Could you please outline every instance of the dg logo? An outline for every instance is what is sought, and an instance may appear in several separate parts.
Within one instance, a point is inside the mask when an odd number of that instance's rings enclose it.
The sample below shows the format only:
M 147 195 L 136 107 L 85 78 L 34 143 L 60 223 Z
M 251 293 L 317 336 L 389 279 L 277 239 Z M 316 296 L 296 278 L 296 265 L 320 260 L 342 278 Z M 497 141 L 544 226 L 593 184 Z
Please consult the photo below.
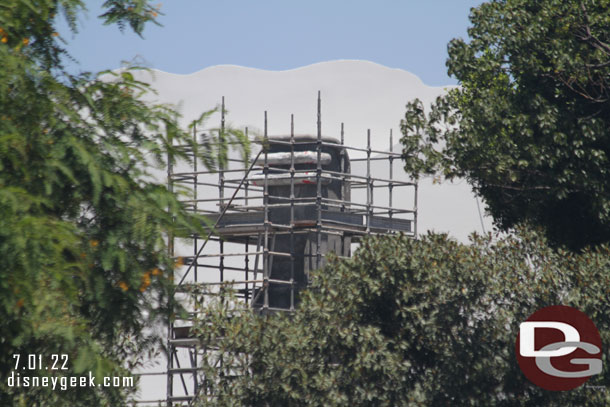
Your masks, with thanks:
M 602 347 L 600 335 L 595 325 L 584 313 L 574 308 L 566 306 L 550 306 L 537 311 L 521 324 L 516 343 L 517 360 L 522 371 L 529 380 L 538 386 L 547 390 L 556 391 L 570 390 L 583 384 L 592 376 L 602 372 Z

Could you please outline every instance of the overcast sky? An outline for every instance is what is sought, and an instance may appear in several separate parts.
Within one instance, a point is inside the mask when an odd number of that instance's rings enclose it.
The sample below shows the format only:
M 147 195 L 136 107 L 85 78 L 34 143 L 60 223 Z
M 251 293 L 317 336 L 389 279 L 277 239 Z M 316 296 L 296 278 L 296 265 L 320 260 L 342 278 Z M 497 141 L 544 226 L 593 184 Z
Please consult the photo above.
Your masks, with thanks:
M 472 0 L 258 0 L 173 0 L 151 4 L 161 4 L 162 15 L 159 20 L 163 27 L 148 25 L 142 38 L 127 30 L 123 34 L 114 26 L 103 26 L 97 17 L 100 13 L 101 0 L 84 0 L 89 9 L 86 17 L 79 19 L 79 33 L 74 36 L 64 26 L 60 32 L 67 41 L 70 53 L 80 64 L 69 64 L 70 71 L 95 71 L 119 67 L 122 61 L 135 60 L 150 67 L 173 73 L 188 74 L 214 65 L 231 64 L 270 70 L 286 70 L 324 61 L 340 59 L 360 59 L 372 61 L 393 68 L 400 68 L 416 74 L 428 85 L 439 86 L 457 83 L 447 76 L 445 66 L 447 42 L 456 37 L 466 37 L 469 9 L 481 2 Z

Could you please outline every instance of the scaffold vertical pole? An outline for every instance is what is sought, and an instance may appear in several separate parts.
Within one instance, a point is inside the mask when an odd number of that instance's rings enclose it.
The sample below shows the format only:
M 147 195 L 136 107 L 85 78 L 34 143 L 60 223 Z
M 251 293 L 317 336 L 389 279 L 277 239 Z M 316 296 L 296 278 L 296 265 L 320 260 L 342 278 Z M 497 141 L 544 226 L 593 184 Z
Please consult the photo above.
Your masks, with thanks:
M 321 129 L 321 92 L 318 90 L 317 113 L 317 136 L 316 151 L 317 155 L 316 176 L 316 210 L 317 214 L 316 223 L 316 269 L 319 269 L 321 265 L 321 237 L 322 221 L 321 217 L 322 207 L 321 203 L 322 199 L 321 176 L 322 172 L 321 157 L 322 140 Z
M 340 153 L 340 158 L 341 160 L 340 165 L 340 169 L 343 175 L 342 179 L 341 194 L 341 212 L 345 212 L 345 203 L 347 192 L 347 188 L 348 190 L 346 179 L 347 181 L 346 168 L 346 153 L 344 148 L 344 124 L 342 121 L 340 128 L 340 143 L 342 147 Z
M 295 198 L 294 187 L 295 163 L 294 152 L 294 115 L 291 113 L 290 136 L 290 310 L 293 311 L 295 306 L 295 266 L 294 229 L 295 220 L 294 217 L 294 202 Z
M 197 189 L 198 175 L 198 167 L 197 158 L 193 152 L 193 193 L 194 203 L 193 205 L 194 213 L 197 213 L 198 209 L 198 193 Z M 193 240 L 193 260 L 195 263 L 193 267 L 194 275 L 194 280 L 196 284 L 198 280 L 198 263 L 197 259 L 198 243 L 198 237 L 195 233 Z M 193 142 L 197 144 L 197 127 L 196 122 L 193 127 Z
M 167 331 L 167 362 L 166 401 L 167 407 L 171 407 L 173 392 L 173 375 L 171 371 L 173 367 L 173 360 L 174 348 L 171 341 L 173 332 L 172 307 L 173 298 L 168 298 L 168 311 L 167 320 L 168 324 Z M 173 174 L 173 157 L 170 150 L 168 151 L 167 158 L 167 186 L 169 193 L 174 191 L 172 178 Z M 168 255 L 173 259 L 174 253 L 174 237 L 171 231 L 168 237 L 168 246 L 167 244 Z M 173 141 L 171 134 L 168 134 L 168 144 L 172 145 Z
M 345 205 L 348 188 L 347 183 L 347 167 L 346 152 L 344 148 L 344 124 L 342 121 L 340 128 L 340 142 L 341 146 L 340 155 L 340 170 L 343 175 L 342 177 L 341 192 L 341 204 L 340 211 L 345 212 L 346 207 Z M 349 252 L 346 248 L 345 243 L 345 232 L 342 232 L 340 237 L 341 241 L 341 253 L 338 255 L 345 256 Z
M 370 234 L 371 224 L 371 208 L 372 202 L 371 179 L 370 165 L 371 151 L 371 133 L 369 128 L 367 131 L 367 148 L 366 155 L 367 153 L 366 168 L 366 190 L 367 194 L 366 205 L 366 231 L 367 235 Z
M 249 254 L 248 256 L 249 248 L 249 237 L 245 237 L 245 253 L 246 253 L 244 262 L 245 272 L 245 289 L 244 293 L 245 303 L 247 306 L 249 299 L 249 286 L 248 282 L 249 278 Z M 244 182 L 244 202 L 246 209 L 248 206 L 248 189 L 249 183 L 247 179 Z M 244 177 L 248 177 L 248 168 L 250 164 L 250 157 L 246 157 L 246 160 L 244 164 Z M 248 140 L 248 127 L 245 127 L 245 139 Z
M 225 175 L 224 171 L 225 167 L 225 163 L 228 163 L 228 152 L 225 148 L 225 99 L 223 95 L 221 106 L 221 124 L 219 136 L 219 162 L 218 166 L 219 172 L 219 211 L 221 214 L 224 210 L 224 193 Z M 220 237 L 219 242 L 220 255 L 219 260 L 219 266 L 220 282 L 224 282 L 224 241 Z
M 193 209 L 196 215 L 198 211 L 198 171 L 198 167 L 197 158 L 193 152 L 193 194 L 194 202 Z M 199 238 L 197 234 L 195 234 L 193 240 L 193 260 L 194 264 L 193 268 L 194 276 L 194 282 L 198 284 L 198 268 L 199 268 L 197 255 Z M 197 352 L 191 352 L 191 366 L 196 367 L 198 363 Z M 198 390 L 198 381 L 197 374 L 193 374 L 193 380 L 194 394 L 197 394 Z M 197 124 L 195 123 L 193 127 L 193 142 L 197 144 Z
M 263 195 L 264 217 L 264 230 L 263 253 L 263 291 L 264 289 L 263 298 L 263 313 L 266 313 L 269 307 L 269 226 L 269 201 L 268 178 L 269 174 L 268 153 L 269 144 L 268 133 L 267 111 L 264 112 L 264 141 L 263 145 L 264 153 L 264 188 Z
M 418 199 L 418 185 L 416 180 L 414 187 L 414 219 L 413 223 L 414 227 L 414 238 L 417 238 L 418 208 L 418 203 L 417 205 Z
M 393 162 L 394 158 L 393 153 L 393 131 L 394 130 L 390 129 L 389 144 L 390 144 L 389 149 L 390 153 L 389 158 L 389 179 L 390 181 L 388 185 L 389 203 L 388 201 L 389 213 L 389 217 L 391 221 L 393 214 L 393 185 L 394 187 L 393 180 Z

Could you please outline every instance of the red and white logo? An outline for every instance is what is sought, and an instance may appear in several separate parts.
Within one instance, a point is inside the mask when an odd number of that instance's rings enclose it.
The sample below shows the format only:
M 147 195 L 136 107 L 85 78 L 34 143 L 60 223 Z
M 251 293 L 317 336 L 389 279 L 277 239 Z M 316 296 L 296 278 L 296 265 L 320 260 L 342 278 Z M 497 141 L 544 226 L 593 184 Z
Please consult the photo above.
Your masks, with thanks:
M 600 335 L 593 322 L 582 312 L 574 308 L 566 306 L 550 306 L 537 311 L 521 324 L 516 343 L 517 360 L 522 371 L 529 380 L 538 386 L 547 390 L 560 391 L 573 389 L 585 383 L 591 376 L 601 373 L 602 369 L 601 351 L 602 347 Z

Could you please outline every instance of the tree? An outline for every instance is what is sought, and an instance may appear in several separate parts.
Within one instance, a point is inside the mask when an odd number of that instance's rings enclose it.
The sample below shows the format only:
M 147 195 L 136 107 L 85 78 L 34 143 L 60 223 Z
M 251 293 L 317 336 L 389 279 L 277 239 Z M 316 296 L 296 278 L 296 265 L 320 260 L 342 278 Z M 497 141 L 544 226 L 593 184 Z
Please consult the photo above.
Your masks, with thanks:
M 522 231 L 519 235 L 496 240 L 474 236 L 470 245 L 461 244 L 442 235 L 429 234 L 417 240 L 401 236 L 368 237 L 350 260 L 332 259 L 326 267 L 314 274 L 311 288 L 302 294 L 300 305 L 293 314 L 263 316 L 255 314 L 224 298 L 211 303 L 203 311 L 198 330 L 204 348 L 219 350 L 207 352 L 203 365 L 210 398 L 199 397 L 200 406 L 492 406 L 601 406 L 610 403 L 609 393 L 589 387 L 567 392 L 548 392 L 530 384 L 519 370 L 514 351 L 519 324 L 536 310 L 548 305 L 567 304 L 582 310 L 596 323 L 605 344 L 610 338 L 610 310 L 607 300 L 610 284 L 610 248 L 603 246 L 579 254 L 551 249 L 540 235 Z M 590 385 L 608 383 L 610 371 L 606 366 L 602 376 L 590 379 Z
M 498 0 L 484 3 L 470 12 L 469 41 L 454 39 L 448 45 L 448 73 L 458 79 L 460 87 L 437 99 L 427 116 L 420 101 L 410 103 L 402 123 L 405 169 L 416 177 L 420 173 L 442 174 L 448 178 L 465 177 L 484 200 L 498 227 L 506 230 L 522 222 L 543 226 L 552 243 L 579 249 L 587 245 L 610 241 L 610 36 L 607 1 L 517 0 Z
M 193 233 L 204 234 L 201 219 L 187 211 L 179 196 L 149 175 L 152 168 L 180 160 L 200 159 L 210 167 L 225 158 L 227 147 L 209 139 L 205 150 L 188 129 L 179 127 L 179 115 L 167 106 L 144 104 L 139 97 L 150 90 L 148 85 L 135 80 L 130 69 L 99 74 L 70 75 L 63 70 L 62 62 L 67 56 L 54 29 L 59 13 L 63 14 L 76 32 L 75 17 L 85 9 L 80 0 L 10 0 L 0 3 L 0 265 L 0 405 L 46 406 L 79 405 L 121 406 L 133 388 L 79 387 L 63 391 L 46 387 L 16 387 L 7 382 L 9 375 L 52 377 L 93 374 L 101 381 L 102 376 L 126 376 L 157 340 L 150 328 L 172 308 L 172 276 L 175 265 L 166 245 L 168 236 L 187 236 Z M 106 11 L 101 17 L 108 23 L 117 23 L 122 28 L 127 25 L 140 35 L 146 22 L 152 22 L 159 11 L 146 0 L 109 0 L 104 3 Z M 68 355 L 68 372 L 53 368 L 53 355 Z M 245 139 L 236 131 L 222 136 L 223 140 Z M 28 355 L 36 355 L 36 364 L 28 366 Z M 203 115 L 192 123 L 200 123 L 207 115 Z

